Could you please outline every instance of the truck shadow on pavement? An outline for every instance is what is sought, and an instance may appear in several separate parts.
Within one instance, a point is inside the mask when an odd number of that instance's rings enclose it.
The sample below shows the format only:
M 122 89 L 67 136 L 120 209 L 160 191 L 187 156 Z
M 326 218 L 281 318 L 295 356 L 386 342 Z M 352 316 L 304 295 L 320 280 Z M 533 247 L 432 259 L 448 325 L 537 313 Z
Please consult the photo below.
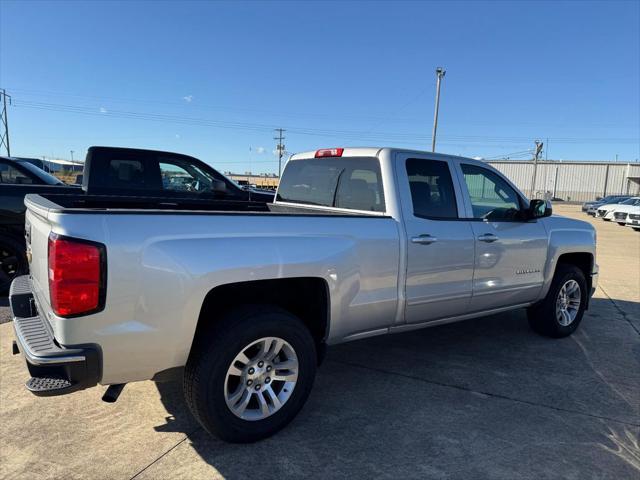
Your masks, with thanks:
M 640 303 L 595 298 L 579 330 L 569 339 L 546 339 L 529 330 L 524 310 L 407 333 L 373 338 L 331 348 L 323 365 L 319 368 L 316 384 L 307 405 L 288 427 L 272 438 L 250 445 L 230 445 L 208 435 L 191 417 L 182 398 L 181 383 L 157 384 L 161 399 L 170 416 L 165 425 L 154 427 L 159 431 L 183 431 L 187 437 L 174 456 L 197 455 L 226 478 L 248 478 L 255 475 L 267 478 L 298 477 L 406 477 L 491 478 L 590 477 L 632 478 L 640 473 Z M 170 454 L 164 460 L 175 478 L 181 476 L 180 469 L 189 467 L 184 460 L 173 465 Z

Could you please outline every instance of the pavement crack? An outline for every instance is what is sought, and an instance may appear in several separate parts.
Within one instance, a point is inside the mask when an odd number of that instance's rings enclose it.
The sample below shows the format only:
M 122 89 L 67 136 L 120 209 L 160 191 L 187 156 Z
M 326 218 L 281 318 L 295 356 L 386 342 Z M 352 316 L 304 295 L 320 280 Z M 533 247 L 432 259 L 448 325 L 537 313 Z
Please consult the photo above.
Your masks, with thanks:
M 152 462 L 143 468 L 130 478 L 130 480 L 133 480 L 143 473 L 145 471 L 155 464 L 180 445 L 185 442 L 194 431 L 190 433 L 186 434 L 186 436 L 162 454 Z
M 454 389 L 499 399 L 506 400 L 526 405 L 544 408 L 556 411 L 584 416 L 596 419 L 609 421 L 632 427 L 640 427 L 640 423 L 632 423 L 609 417 L 597 415 L 582 411 L 566 409 L 554 406 L 521 399 L 504 395 L 469 388 L 458 385 L 441 382 L 378 368 L 366 366 L 360 364 L 329 359 L 326 361 L 358 368 L 374 371 L 381 373 L 405 378 Z
M 624 319 L 634 330 L 638 335 L 640 335 L 640 331 L 628 317 L 626 312 L 617 304 L 615 300 L 611 298 L 611 297 L 601 285 L 597 285 L 603 293 L 604 293 L 608 300 L 612 302 L 612 303 L 616 309 Z

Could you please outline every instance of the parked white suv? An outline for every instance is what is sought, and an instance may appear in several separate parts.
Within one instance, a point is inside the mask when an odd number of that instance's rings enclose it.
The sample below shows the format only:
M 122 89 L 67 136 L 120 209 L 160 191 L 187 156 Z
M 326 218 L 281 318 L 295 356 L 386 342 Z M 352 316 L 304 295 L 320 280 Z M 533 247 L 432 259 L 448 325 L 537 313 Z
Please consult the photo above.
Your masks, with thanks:
M 632 197 L 622 202 L 614 204 L 607 204 L 599 206 L 596 212 L 596 217 L 601 218 L 606 221 L 610 221 L 615 219 L 614 212 L 625 212 L 627 208 L 635 206 L 640 205 L 640 197 Z M 623 225 L 624 223 L 617 222 Z

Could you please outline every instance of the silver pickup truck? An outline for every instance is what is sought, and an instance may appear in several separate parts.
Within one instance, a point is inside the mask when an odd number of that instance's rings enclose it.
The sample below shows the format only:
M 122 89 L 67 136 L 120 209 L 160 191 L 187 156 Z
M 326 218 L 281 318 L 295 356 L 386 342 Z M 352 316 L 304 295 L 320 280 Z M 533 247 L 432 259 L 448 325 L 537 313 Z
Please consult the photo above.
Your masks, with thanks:
M 403 332 L 525 307 L 532 330 L 550 337 L 567 337 L 577 328 L 597 283 L 596 234 L 590 224 L 553 215 L 544 200 L 529 200 L 506 178 L 484 162 L 446 155 L 388 148 L 333 148 L 294 155 L 286 165 L 275 203 L 221 204 L 180 202 L 166 203 L 134 198 L 48 194 L 27 196 L 26 235 L 31 274 L 13 281 L 10 298 L 17 341 L 13 350 L 24 354 L 31 377 L 25 386 L 37 395 L 58 395 L 101 384 L 109 386 L 103 399 L 114 402 L 126 382 L 166 379 L 181 373 L 186 401 L 195 417 L 208 431 L 230 442 L 254 441 L 272 434 L 290 422 L 306 401 L 326 346 L 388 333 Z

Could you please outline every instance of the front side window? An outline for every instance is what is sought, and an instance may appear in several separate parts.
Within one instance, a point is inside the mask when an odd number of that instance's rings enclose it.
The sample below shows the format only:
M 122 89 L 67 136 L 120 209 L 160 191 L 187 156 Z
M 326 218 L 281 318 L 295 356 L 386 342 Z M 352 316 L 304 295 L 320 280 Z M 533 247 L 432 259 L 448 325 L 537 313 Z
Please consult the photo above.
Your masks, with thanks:
M 520 203 L 518 195 L 510 185 L 496 173 L 490 170 L 475 165 L 463 164 L 461 166 L 465 181 L 472 205 L 474 219 L 501 220 L 520 220 Z
M 179 192 L 202 193 L 212 193 L 215 178 L 210 174 L 192 163 L 181 159 L 159 159 L 159 165 L 162 181 L 162 185 L 164 190 Z
M 0 184 L 32 184 L 33 180 L 22 172 L 11 165 L 6 163 L 0 162 Z
M 431 219 L 453 219 L 458 217 L 456 199 L 448 163 L 441 161 L 418 159 L 407 159 L 406 168 L 411 192 L 414 216 Z
M 385 211 L 385 203 L 379 161 L 375 158 L 321 158 L 317 159 L 294 160 L 288 163 L 283 174 L 277 197 L 277 201 L 359 210 L 381 212 Z

